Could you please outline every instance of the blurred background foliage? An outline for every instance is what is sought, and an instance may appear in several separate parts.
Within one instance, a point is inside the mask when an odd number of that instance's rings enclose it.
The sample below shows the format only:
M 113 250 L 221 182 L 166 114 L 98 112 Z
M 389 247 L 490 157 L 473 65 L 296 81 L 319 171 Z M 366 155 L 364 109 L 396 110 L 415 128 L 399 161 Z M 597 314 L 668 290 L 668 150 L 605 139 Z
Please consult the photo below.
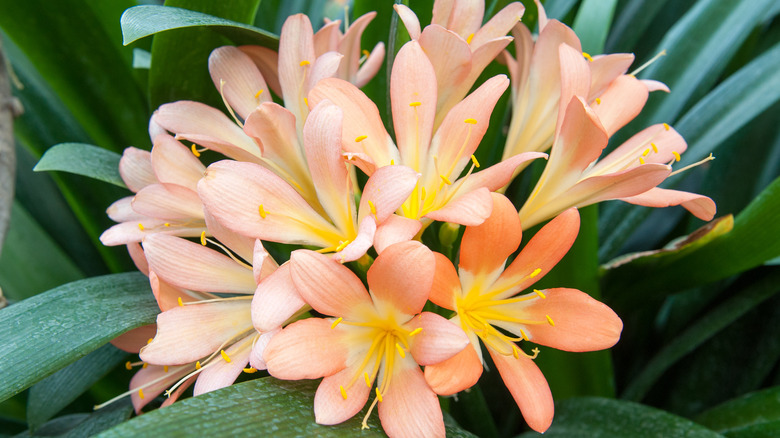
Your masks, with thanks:
M 0 436 L 60 435 L 89 436 L 109 429 L 108 436 L 150 433 L 150 427 L 180 434 L 245 430 L 255 434 L 351 436 L 359 426 L 354 421 L 333 429 L 314 425 L 310 407 L 314 385 L 256 379 L 132 419 L 127 400 L 93 412 L 91 407 L 125 391 L 131 374 L 122 365 L 130 356 L 105 343 L 124 331 L 153 321 L 156 311 L 146 279 L 139 274 L 116 274 L 134 269 L 124 248 L 103 248 L 97 237 L 111 224 L 104 209 L 128 190 L 74 173 L 98 176 L 98 160 L 110 168 L 126 146 L 149 149 L 148 118 L 159 104 L 180 99 L 198 100 L 223 108 L 206 69 L 209 51 L 224 44 L 257 44 L 275 48 L 282 23 L 291 13 L 306 12 L 317 29 L 325 18 L 351 20 L 372 9 L 380 12 L 362 38 L 366 49 L 383 40 L 389 47 L 386 65 L 364 89 L 387 118 L 387 66 L 408 36 L 392 10 L 392 1 L 168 0 L 164 4 L 186 10 L 161 9 L 162 2 L 124 0 L 0 1 L 0 37 L 13 92 L 24 111 L 15 121 L 16 193 L 0 192 L 0 202 L 12 209 L 0 257 L 0 288 L 9 305 L 0 315 Z M 700 192 L 715 199 L 719 217 L 707 226 L 679 208 L 653 210 L 615 202 L 582 209 L 583 227 L 574 248 L 542 285 L 577 287 L 611 305 L 626 323 L 621 341 L 612 351 L 572 354 L 543 349 L 538 361 L 549 381 L 558 406 L 550 436 L 780 436 L 780 181 L 780 3 L 772 0 L 547 0 L 547 14 L 574 27 L 588 53 L 635 52 L 637 67 L 663 50 L 668 53 L 638 75 L 668 83 L 673 93 L 653 93 L 642 115 L 612 138 L 611 148 L 649 123 L 668 122 L 689 141 L 682 166 L 714 153 L 716 160 L 669 179 L 665 185 Z M 488 372 L 473 390 L 443 400 L 450 436 L 516 436 L 526 430 L 519 412 L 495 372 Z M 477 157 L 490 165 L 498 160 L 510 109 L 507 93 L 500 101 Z M 102 155 L 66 145 L 39 168 L 72 172 L 33 172 L 33 168 L 50 147 L 64 142 L 98 145 Z M 518 206 L 541 169 L 533 167 L 507 191 Z M 405 1 L 429 24 L 432 0 Z M 539 13 L 532 1 L 526 1 L 525 23 L 533 30 Z M 505 0 L 487 0 L 487 17 L 509 3 Z M 505 73 L 505 68 L 494 62 L 482 77 Z M 423 238 L 436 240 L 435 227 Z

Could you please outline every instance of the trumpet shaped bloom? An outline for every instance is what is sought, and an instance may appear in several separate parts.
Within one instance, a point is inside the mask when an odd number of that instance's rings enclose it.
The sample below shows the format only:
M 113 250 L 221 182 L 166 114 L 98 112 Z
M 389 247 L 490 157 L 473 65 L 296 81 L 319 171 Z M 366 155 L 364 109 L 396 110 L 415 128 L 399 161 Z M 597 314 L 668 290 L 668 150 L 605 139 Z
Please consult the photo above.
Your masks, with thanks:
M 512 38 L 505 36 L 521 18 L 525 10 L 524 6 L 518 2 L 510 3 L 483 25 L 485 4 L 484 0 L 436 0 L 433 7 L 431 24 L 422 29 L 417 16 L 406 6 L 402 4 L 394 5 L 411 38 L 418 42 L 432 63 L 437 81 L 437 99 L 434 129 L 439 127 L 447 113 L 464 98 L 484 69 L 511 42 Z
M 264 353 L 269 373 L 276 378 L 295 380 L 324 377 L 315 395 L 314 406 L 316 421 L 321 424 L 338 424 L 352 417 L 365 405 L 373 389 L 375 397 L 368 414 L 378 405 L 379 416 L 386 434 L 393 437 L 444 437 L 444 425 L 437 397 L 426 383 L 419 365 L 430 365 L 450 358 L 469 344 L 462 330 L 442 317 L 422 310 L 431 288 L 435 267 L 433 253 L 419 242 L 408 241 L 392 245 L 382 252 L 367 272 L 369 292 L 349 269 L 320 254 L 306 250 L 294 251 L 291 257 L 291 276 L 301 295 L 316 311 L 333 318 L 310 318 L 290 324 L 271 340 Z
M 196 190 L 197 183 L 205 171 L 205 166 L 182 144 L 169 135 L 161 134 L 154 138 L 154 144 L 151 153 L 131 146 L 125 150 L 119 164 L 119 172 L 127 186 L 136 195 L 123 198 L 112 204 L 107 210 L 108 216 L 119 224 L 113 226 L 104 232 L 99 238 L 104 245 L 110 246 L 140 242 L 146 236 L 159 233 L 187 237 L 195 237 L 207 230 L 202 205 Z
M 593 351 L 611 347 L 618 341 L 623 323 L 612 310 L 579 290 L 563 288 L 549 289 L 518 295 L 549 272 L 565 254 L 575 240 L 579 227 L 579 215 L 575 209 L 568 210 L 543 227 L 522 250 L 509 266 L 505 267 L 506 260 L 519 246 L 522 236 L 520 221 L 511 202 L 502 195 L 493 193 L 494 204 L 491 216 L 480 226 L 466 228 L 462 241 L 458 271 L 445 256 L 436 253 L 436 277 L 430 298 L 434 303 L 457 312 L 451 320 L 461 326 L 470 338 L 471 346 L 449 360 L 425 367 L 425 378 L 437 394 L 450 395 L 476 384 L 482 372 L 483 362 L 479 341 L 483 343 L 530 427 L 542 433 L 550 426 L 553 414 L 553 401 L 547 382 L 533 360 L 538 353 L 538 348 L 528 355 L 516 343 L 526 341 L 567 351 Z
M 328 99 L 344 111 L 342 147 L 350 159 L 368 175 L 372 175 L 384 166 L 402 164 L 421 174 L 419 181 L 401 207 L 399 214 L 409 219 L 427 222 L 437 220 L 469 225 L 481 223 L 490 213 L 492 202 L 488 192 L 496 190 L 508 182 L 515 168 L 524 161 L 545 156 L 540 153 L 521 154 L 482 171 L 471 173 L 479 165 L 473 154 L 486 131 L 493 107 L 508 85 L 508 79 L 502 75 L 493 77 L 449 111 L 438 129 L 434 131 L 434 120 L 436 116 L 437 87 L 434 69 L 418 42 L 412 40 L 400 50 L 393 66 L 390 92 L 397 147 L 383 126 L 376 105 L 354 86 L 338 79 L 324 79 L 311 91 L 309 103 L 313 105 Z M 460 175 L 469 164 L 471 168 L 464 177 Z

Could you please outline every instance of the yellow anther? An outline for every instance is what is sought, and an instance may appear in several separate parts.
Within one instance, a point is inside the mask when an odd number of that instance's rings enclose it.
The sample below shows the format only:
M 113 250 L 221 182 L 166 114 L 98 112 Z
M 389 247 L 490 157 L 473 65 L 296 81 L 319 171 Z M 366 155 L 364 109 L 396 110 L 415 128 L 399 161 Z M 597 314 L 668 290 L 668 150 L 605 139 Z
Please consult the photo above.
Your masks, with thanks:
M 640 164 L 644 165 L 645 163 L 645 161 L 643 157 L 639 157 L 639 160 Z
M 548 315 L 546 315 L 546 318 L 548 322 L 551 326 L 555 326 L 555 324 L 552 318 Z
M 138 223 L 138 227 L 140 231 L 144 231 L 145 229 L 145 228 L 142 223 Z
M 167 373 L 169 369 L 169 366 L 165 365 L 163 367 L 164 373 Z
M 601 100 L 600 98 L 596 98 L 595 101 L 596 104 L 599 105 L 601 104 Z
M 200 238 L 200 242 L 202 246 L 206 246 L 207 243 L 206 238 L 206 232 L 204 231 L 202 231 Z
M 536 268 L 529 276 L 529 278 L 532 278 L 540 274 L 541 272 L 541 268 Z
M 376 397 L 379 402 L 381 402 L 383 401 L 381 391 L 380 393 L 379 388 L 375 388 Z
M 656 144 L 654 143 L 652 143 L 650 144 L 652 148 L 655 153 L 658 153 L 658 149 Z
M 582 52 L 583 57 L 585 57 L 589 62 L 593 62 L 593 59 L 591 55 L 586 52 Z
M 143 363 L 142 368 L 144 369 L 148 367 L 148 363 Z
M 300 62 L 300 66 L 305 66 L 310 65 L 310 62 L 308 60 L 304 60 Z
M 464 120 L 464 123 L 470 124 L 474 125 L 477 124 L 477 120 L 472 118 L 468 118 Z
M 197 361 L 195 365 L 196 370 L 200 370 L 202 367 L 200 361 Z
M 672 151 L 672 153 L 674 156 L 676 162 L 679 162 L 681 159 L 681 157 L 679 153 L 675 151 Z
M 256 368 L 252 367 L 246 367 L 248 368 L 243 368 L 243 372 L 250 374 L 256 373 L 258 371 Z
M 199 157 L 200 157 L 201 154 L 200 153 L 197 149 L 196 146 L 197 145 L 193 143 L 191 146 L 191 150 L 194 156 Z
M 535 359 L 538 355 L 540 352 L 539 348 L 535 348 L 531 350 L 534 353 L 533 356 L 529 357 L 532 359 Z
M 445 184 L 450 185 L 453 183 L 444 175 L 440 175 L 440 177 L 444 182 Z
M 129 361 L 128 360 L 125 364 L 125 368 L 128 370 L 132 370 L 132 363 Z
M 343 318 L 342 317 L 338 317 L 333 323 L 332 322 L 331 329 L 335 329 L 343 320 Z
M 339 385 L 341 386 L 339 387 L 341 395 L 345 401 L 347 398 L 347 393 L 343 386 Z
M 377 215 L 377 211 L 374 203 L 370 200 L 368 200 L 368 204 L 371 212 L 375 217 L 375 219 Z M 378 221 L 378 218 L 377 219 Z
M 669 131 L 670 130 L 670 126 L 666 123 L 663 123 L 663 126 L 666 131 Z
M 519 359 L 519 354 L 518 349 L 516 345 L 512 344 L 512 352 L 515 359 Z
M 471 33 L 466 39 L 467 44 L 471 44 L 472 39 L 473 41 L 474 33 Z
M 303 99 L 306 106 L 308 107 L 308 105 L 309 107 L 308 100 L 305 96 Z
M 535 289 L 532 291 L 537 294 L 540 298 L 545 299 L 546 297 L 546 295 L 539 290 Z
M 526 333 L 521 329 L 520 328 L 520 333 L 523 340 L 528 341 L 529 341 L 529 339 Z
M 636 76 L 633 74 L 627 74 L 626 76 L 632 79 L 636 79 Z
M 259 98 L 261 94 L 262 94 L 264 90 L 262 89 L 260 89 L 254 96 L 255 98 Z
M 177 300 L 179 306 L 183 307 L 184 305 L 184 304 L 181 297 L 178 297 Z
M 475 167 L 478 168 L 480 167 L 480 165 L 476 157 L 472 153 L 471 158 L 471 160 Z
M 643 153 L 642 156 L 646 156 L 649 155 L 650 151 L 650 148 L 646 149 Z
M 144 397 L 145 397 L 142 389 L 139 389 L 138 394 L 140 398 L 140 399 L 144 399 Z
M 368 50 L 364 49 L 363 48 L 362 53 L 363 55 L 367 57 L 370 56 L 370 52 Z
M 229 363 L 232 361 L 231 359 L 224 350 L 220 350 L 220 354 L 224 361 L 228 363 Z
M 367 135 L 361 135 L 355 138 L 355 142 L 360 142 L 366 139 L 367 137 Z
M 364 372 L 364 376 L 365 382 L 367 386 L 370 390 L 371 387 L 371 384 L 370 379 L 367 372 Z
M 350 240 L 346 240 L 344 241 L 340 241 L 340 244 L 337 246 L 336 251 L 336 252 L 340 252 L 341 251 L 348 246 L 351 242 Z
M 258 208 L 259 215 L 260 215 L 262 219 L 265 219 L 268 213 L 264 208 L 263 204 L 260 204 Z
M 147 344 L 149 344 L 153 342 L 153 338 L 149 338 L 147 341 Z
M 418 327 L 411 332 L 409 334 L 410 337 L 414 336 L 418 334 L 423 331 L 422 327 Z
M 390 165 L 394 165 L 395 164 L 393 159 L 391 159 L 390 164 Z
M 401 357 L 401 358 L 405 358 L 405 353 L 400 344 L 396 343 L 395 345 L 398 352 Z
M 411 107 L 416 107 L 421 105 L 421 102 L 417 101 L 416 102 L 412 102 L 408 105 Z

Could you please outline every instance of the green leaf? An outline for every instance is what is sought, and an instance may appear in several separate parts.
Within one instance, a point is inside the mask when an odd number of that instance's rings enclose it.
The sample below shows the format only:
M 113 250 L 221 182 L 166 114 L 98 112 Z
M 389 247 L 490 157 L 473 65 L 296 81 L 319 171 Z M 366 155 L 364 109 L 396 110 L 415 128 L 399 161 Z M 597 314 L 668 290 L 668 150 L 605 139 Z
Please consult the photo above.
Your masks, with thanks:
M 123 44 L 127 45 L 139 39 L 164 31 L 195 27 L 207 27 L 227 37 L 237 44 L 255 44 L 274 49 L 278 49 L 278 37 L 264 30 L 244 23 L 226 19 L 203 13 L 177 7 L 150 5 L 141 5 L 130 8 L 123 13 L 120 20 L 123 38 Z
M 604 277 L 605 296 L 609 296 L 611 302 L 640 298 L 645 301 L 661 297 L 677 291 L 720 280 L 760 265 L 780 255 L 780 223 L 776 218 L 780 217 L 780 177 L 768 187 L 744 210 L 736 217 L 732 231 L 716 238 L 704 245 L 682 248 L 677 251 L 655 253 L 635 258 L 608 271 Z M 625 290 L 631 290 L 632 294 L 624 294 Z
M 133 51 L 133 68 L 138 69 L 149 69 L 151 65 L 151 53 L 145 50 L 136 48 Z
M 96 146 L 80 143 L 62 143 L 52 147 L 43 155 L 35 167 L 33 171 L 63 171 L 88 177 L 113 184 L 122 188 L 126 187 L 119 173 L 118 167 L 121 155 Z
M 524 438 L 536 437 L 555 438 L 559 437 L 620 438 L 626 437 L 639 438 L 654 438 L 658 437 L 671 438 L 715 438 L 723 436 L 689 420 L 660 410 L 639 404 L 604 398 L 588 397 L 569 399 L 556 403 L 555 416 L 552 425 L 543 435 L 533 432 L 520 435 Z
M 54 419 L 48 422 L 33 432 L 29 430 L 16 436 L 16 438 L 43 436 L 56 436 L 64 438 L 77 438 L 93 436 L 109 428 L 128 420 L 132 414 L 133 410 L 132 406 L 128 400 L 123 400 L 112 404 L 91 414 L 81 413 L 65 415 Z
M 754 430 L 759 427 L 770 427 L 775 434 L 780 433 L 780 386 L 767 389 L 747 394 L 739 398 L 728 401 L 701 414 L 696 418 L 696 422 L 728 436 L 742 436 L 746 430 Z
M 583 0 L 578 11 L 573 24 L 573 29 L 581 41 L 583 50 L 584 51 L 594 55 L 603 53 L 605 43 L 617 2 L 617 0 Z
M 693 324 L 675 339 L 665 345 L 647 364 L 640 374 L 629 383 L 621 397 L 625 399 L 637 401 L 642 399 L 664 373 L 669 368 L 687 354 L 714 336 L 751 310 L 755 308 L 778 292 L 777 286 L 780 282 L 780 271 L 776 270 L 773 275 L 769 275 L 746 288 L 739 294 L 728 299 Z
M 158 436 L 263 436 L 286 437 L 315 436 L 319 437 L 384 436 L 375 411 L 368 419 L 369 430 L 361 430 L 361 422 L 366 412 L 366 408 L 350 420 L 335 426 L 323 426 L 315 423 L 313 412 L 313 398 L 318 382 L 314 381 L 282 381 L 268 377 L 237 384 L 178 402 L 168 407 L 144 414 L 101 434 L 101 438 L 136 436 L 147 434 L 151 429 Z M 447 430 L 447 437 L 468 437 L 473 435 L 450 426 Z
M 659 12 L 661 11 L 669 0 L 658 0 L 654 1 L 640 1 L 626 2 L 615 19 L 611 30 L 608 35 L 605 45 L 608 53 L 619 52 L 630 52 L 637 41 L 645 35 L 645 32 Z
M 211 26 L 181 28 L 175 32 L 166 32 L 155 36 L 152 46 L 152 61 L 149 73 L 149 94 L 152 108 L 156 108 L 162 104 L 180 100 L 195 100 L 221 109 L 225 107 L 211 79 L 208 68 L 208 57 L 213 49 L 231 43 L 229 39 L 211 30 Z M 236 0 L 229 2 L 217 2 L 210 0 L 168 0 L 165 7 L 185 7 L 190 10 L 208 14 L 238 23 L 252 23 L 260 0 Z M 182 47 L 188 47 L 187 51 L 182 51 Z
M 84 277 L 83 273 L 30 215 L 25 208 L 15 201 L 11 213 L 11 225 L 9 229 L 0 259 L 0 286 L 7 297 L 14 300 L 21 300 L 32 296 L 64 283 L 77 280 Z
M 67 284 L 0 310 L 0 331 L 4 334 L 0 352 L 0 400 L 10 397 L 101 346 L 118 335 L 137 327 L 154 322 L 159 309 L 150 289 L 148 280 L 143 274 L 136 272 L 95 277 Z
M 108 343 L 80 359 L 39 382 L 30 389 L 27 406 L 27 419 L 31 429 L 34 429 L 48 420 L 73 401 L 97 381 L 119 364 L 127 357 L 127 353 L 114 347 Z

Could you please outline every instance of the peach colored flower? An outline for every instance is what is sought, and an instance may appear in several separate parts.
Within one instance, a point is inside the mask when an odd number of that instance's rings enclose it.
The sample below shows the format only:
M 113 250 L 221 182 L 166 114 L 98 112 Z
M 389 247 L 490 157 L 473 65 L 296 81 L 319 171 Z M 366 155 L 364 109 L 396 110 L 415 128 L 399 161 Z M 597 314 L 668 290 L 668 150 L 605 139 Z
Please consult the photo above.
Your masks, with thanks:
M 420 313 L 428 297 L 435 269 L 433 253 L 419 242 L 408 241 L 389 246 L 376 260 L 367 273 L 369 292 L 349 269 L 320 254 L 306 250 L 293 251 L 290 263 L 292 278 L 301 295 L 318 312 L 334 318 L 310 318 L 290 324 L 271 340 L 265 351 L 265 359 L 271 376 L 289 380 L 324 378 L 315 394 L 314 407 L 316 421 L 321 424 L 338 424 L 354 416 L 365 404 L 374 388 L 375 397 L 366 419 L 376 404 L 384 430 L 390 437 L 444 437 L 444 426 L 437 396 L 426 383 L 418 364 L 428 365 L 448 359 L 468 345 L 468 340 L 459 328 L 438 315 L 427 312 Z
M 575 240 L 579 227 L 579 216 L 575 208 L 565 211 L 540 230 L 505 269 L 506 260 L 519 246 L 522 236 L 521 225 L 513 205 L 502 195 L 493 193 L 493 213 L 482 225 L 466 228 L 462 241 L 458 271 L 442 254 L 436 254 L 436 276 L 430 298 L 434 303 L 457 312 L 451 320 L 460 325 L 469 337 L 472 346 L 442 363 L 426 366 L 425 378 L 437 394 L 448 395 L 461 391 L 474 385 L 482 374 L 483 362 L 479 341 L 483 343 L 530 427 L 542 433 L 549 427 L 553 416 L 553 401 L 547 382 L 533 360 L 539 352 L 537 348 L 530 355 L 518 347 L 517 342 L 528 341 L 562 350 L 579 352 L 599 350 L 611 347 L 618 341 L 622 328 L 622 321 L 612 310 L 579 290 L 564 288 L 549 289 L 518 295 L 549 272 L 565 254 Z

